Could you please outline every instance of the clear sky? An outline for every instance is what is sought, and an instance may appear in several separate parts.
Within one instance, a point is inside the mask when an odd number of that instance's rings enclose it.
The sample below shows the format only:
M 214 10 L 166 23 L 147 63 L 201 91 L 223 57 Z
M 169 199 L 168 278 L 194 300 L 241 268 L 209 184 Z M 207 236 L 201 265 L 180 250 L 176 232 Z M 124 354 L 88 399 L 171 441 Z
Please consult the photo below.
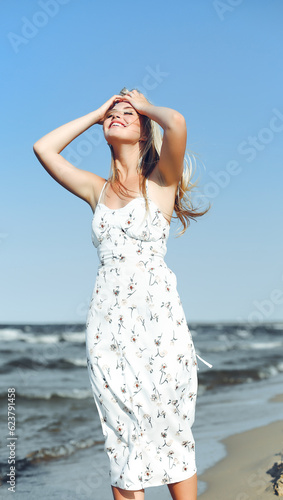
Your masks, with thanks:
M 50 131 L 97 108 L 124 87 L 137 87 L 156 105 L 174 108 L 185 116 L 188 130 L 188 148 L 198 155 L 198 198 L 213 204 L 209 213 L 192 224 L 181 238 L 175 237 L 181 226 L 177 221 L 172 224 L 165 261 L 177 275 L 179 292 L 188 322 L 232 321 L 253 322 L 283 320 L 283 237 L 282 224 L 283 202 L 283 174 L 282 169 L 283 133 L 282 64 L 283 36 L 282 27 L 283 5 L 281 0 L 221 0 L 194 0 L 126 2 L 79 0 L 1 1 L 1 38 L 2 92 L 0 252 L 1 260 L 1 323 L 85 322 L 99 261 L 91 241 L 92 212 L 88 204 L 66 190 L 50 177 L 33 154 L 33 143 Z M 65 148 L 62 154 L 77 166 L 107 178 L 110 171 L 110 155 L 99 125 L 95 125 Z

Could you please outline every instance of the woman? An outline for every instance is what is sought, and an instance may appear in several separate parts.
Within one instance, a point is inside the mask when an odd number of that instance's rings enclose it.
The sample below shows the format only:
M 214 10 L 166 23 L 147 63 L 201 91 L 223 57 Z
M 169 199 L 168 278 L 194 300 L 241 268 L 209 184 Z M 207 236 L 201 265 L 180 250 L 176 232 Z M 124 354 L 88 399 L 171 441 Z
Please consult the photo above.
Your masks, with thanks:
M 173 109 L 154 106 L 137 90 L 124 89 L 95 111 L 61 126 L 34 143 L 34 151 L 42 165 L 56 181 L 89 204 L 93 212 L 92 236 L 100 261 L 86 324 L 87 361 L 91 385 L 105 440 L 105 447 L 110 463 L 110 478 L 114 499 L 144 499 L 144 488 L 167 484 L 173 500 L 195 500 L 197 496 L 197 482 L 194 441 L 191 429 L 194 419 L 197 390 L 197 366 L 195 350 L 177 289 L 177 278 L 164 261 L 173 209 L 184 226 L 183 233 L 191 218 L 199 217 L 208 211 L 197 212 L 188 200 L 186 205 L 181 201 L 185 193 L 191 189 L 189 164 L 185 161 L 186 137 L 186 125 L 184 117 Z M 59 154 L 73 139 L 95 124 L 103 125 L 104 136 L 111 150 L 112 160 L 111 167 L 112 175 L 107 180 L 93 173 L 76 168 Z M 164 130 L 162 138 L 159 126 Z

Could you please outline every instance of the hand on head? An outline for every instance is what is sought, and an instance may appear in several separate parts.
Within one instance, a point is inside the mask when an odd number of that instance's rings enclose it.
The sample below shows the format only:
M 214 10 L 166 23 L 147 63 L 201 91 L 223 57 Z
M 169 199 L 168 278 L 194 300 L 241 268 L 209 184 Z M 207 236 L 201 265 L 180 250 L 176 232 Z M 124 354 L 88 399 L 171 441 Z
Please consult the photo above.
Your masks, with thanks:
M 146 107 L 150 105 L 149 101 L 146 98 L 142 93 L 135 89 L 134 89 L 130 91 L 129 91 L 123 95 L 120 96 L 120 100 L 128 101 L 135 109 L 137 112 L 141 114 L 145 114 Z

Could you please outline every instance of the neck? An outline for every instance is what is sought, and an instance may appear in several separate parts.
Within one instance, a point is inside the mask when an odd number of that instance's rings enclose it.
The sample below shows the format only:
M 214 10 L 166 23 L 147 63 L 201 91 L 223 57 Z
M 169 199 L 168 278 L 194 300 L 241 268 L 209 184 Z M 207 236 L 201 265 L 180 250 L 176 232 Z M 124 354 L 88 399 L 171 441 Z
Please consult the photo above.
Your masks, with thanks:
M 135 144 L 123 144 L 114 147 L 114 164 L 115 168 L 119 170 L 120 178 L 122 183 L 128 179 L 136 178 L 138 175 L 137 169 L 139 160 L 140 148 L 139 142 Z

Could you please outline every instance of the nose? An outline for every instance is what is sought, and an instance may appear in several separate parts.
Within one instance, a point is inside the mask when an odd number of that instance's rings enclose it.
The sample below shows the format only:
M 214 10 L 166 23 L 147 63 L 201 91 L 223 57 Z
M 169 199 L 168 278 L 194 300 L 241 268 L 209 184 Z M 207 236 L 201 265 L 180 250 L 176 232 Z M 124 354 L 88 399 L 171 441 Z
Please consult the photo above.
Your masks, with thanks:
M 113 112 L 112 119 L 112 121 L 117 118 L 119 118 L 120 114 L 117 110 L 116 112 Z

